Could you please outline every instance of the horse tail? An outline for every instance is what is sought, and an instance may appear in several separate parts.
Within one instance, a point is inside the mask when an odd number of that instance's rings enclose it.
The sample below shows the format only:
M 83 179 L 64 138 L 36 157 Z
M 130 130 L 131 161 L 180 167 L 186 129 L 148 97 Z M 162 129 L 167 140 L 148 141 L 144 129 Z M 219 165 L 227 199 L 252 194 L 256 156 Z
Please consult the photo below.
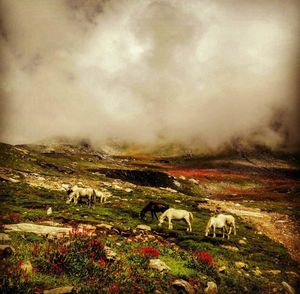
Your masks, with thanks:
M 194 220 L 193 219 L 193 215 L 190 211 L 189 214 L 190 221 Z

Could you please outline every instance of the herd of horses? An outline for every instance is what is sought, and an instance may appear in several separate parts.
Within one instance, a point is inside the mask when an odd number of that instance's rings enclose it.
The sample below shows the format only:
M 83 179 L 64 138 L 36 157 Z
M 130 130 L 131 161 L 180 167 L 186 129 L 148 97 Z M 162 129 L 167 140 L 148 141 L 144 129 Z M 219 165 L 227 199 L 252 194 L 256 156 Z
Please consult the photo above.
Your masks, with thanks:
M 154 216 L 158 221 L 160 227 L 164 221 L 168 220 L 168 227 L 171 231 L 173 228 L 172 220 L 181 220 L 185 222 L 188 226 L 187 231 L 192 233 L 192 228 L 193 214 L 187 210 L 181 209 L 170 208 L 169 205 L 159 202 L 151 201 L 141 210 L 140 215 L 141 219 L 145 220 L 146 213 L 150 212 L 153 220 L 154 220 Z M 85 198 L 89 206 L 96 202 L 104 203 L 112 195 L 107 191 L 100 191 L 95 189 L 89 188 L 84 188 L 80 183 L 71 187 L 68 185 L 61 186 L 66 190 L 68 197 L 66 203 L 70 204 L 73 201 L 75 205 L 77 204 Z M 213 237 L 216 237 L 216 229 L 222 229 L 223 239 L 226 235 L 228 240 L 232 231 L 236 236 L 236 229 L 235 218 L 231 215 L 219 214 L 209 218 L 205 231 L 205 236 L 209 235 L 211 230 L 213 234 Z M 160 212 L 162 213 L 159 218 L 156 214 Z

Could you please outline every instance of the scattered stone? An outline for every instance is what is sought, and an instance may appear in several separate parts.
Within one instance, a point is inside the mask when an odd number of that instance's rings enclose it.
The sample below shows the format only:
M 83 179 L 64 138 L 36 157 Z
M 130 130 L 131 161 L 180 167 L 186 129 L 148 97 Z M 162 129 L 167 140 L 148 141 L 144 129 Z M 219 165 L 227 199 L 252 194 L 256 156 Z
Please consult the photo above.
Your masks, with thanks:
M 47 214 L 48 216 L 52 214 L 52 207 L 51 207 L 47 209 Z
M 214 282 L 209 282 L 208 281 L 207 286 L 204 291 L 204 293 L 209 294 L 216 294 L 218 293 L 218 289 L 216 283 Z
M 147 225 L 141 224 L 137 226 L 137 229 L 149 231 L 151 231 L 151 227 Z
M 181 203 L 181 200 L 175 200 L 176 203 Z
M 7 241 L 11 241 L 11 239 L 9 235 L 4 233 L 0 233 L 0 242 Z
M 173 182 L 175 186 L 180 187 L 181 187 L 181 186 L 180 182 L 179 182 L 175 180 Z
M 161 271 L 168 270 L 169 272 L 170 268 L 170 267 L 166 265 L 167 264 L 159 259 L 150 259 L 149 267 L 152 269 L 153 269 L 157 270 L 161 272 Z
M 133 192 L 133 190 L 129 188 L 127 188 L 126 187 L 125 192 L 129 193 Z
M 299 274 L 297 274 L 297 273 L 292 271 L 289 271 L 285 273 L 296 278 L 299 278 Z
M 241 239 L 242 240 L 240 240 L 237 242 L 241 245 L 246 245 L 247 243 L 247 242 Z
M 236 247 L 231 245 L 221 245 L 221 247 L 232 251 L 236 251 L 236 252 L 240 250 Z
M 281 271 L 279 270 L 268 270 L 264 272 L 271 274 L 276 275 L 277 275 L 281 273 Z
M 103 223 L 101 224 L 96 225 L 96 227 L 99 229 L 103 229 L 110 230 L 114 227 L 113 226 L 108 224 Z
M 256 267 L 256 269 L 251 271 L 257 276 L 261 276 L 262 274 L 262 273 L 259 268 L 260 267 Z
M 4 258 L 8 257 L 15 253 L 15 249 L 11 246 L 9 245 L 0 245 L 0 255 L 3 259 Z
M 225 267 L 227 266 L 223 266 L 219 268 L 218 267 L 218 272 L 223 273 L 225 272 L 227 268 Z
M 113 185 L 113 187 L 112 185 L 113 189 L 118 190 L 122 190 L 122 187 L 121 187 L 117 185 Z
M 283 281 L 282 284 L 283 287 L 285 291 L 285 294 L 296 294 L 296 292 L 294 288 L 287 283 L 288 282 Z
M 178 193 L 176 192 L 178 191 L 171 188 L 165 188 L 165 190 L 173 193 Z
M 197 185 L 199 184 L 199 182 L 193 178 L 189 179 L 189 181 L 190 182 Z
M 179 179 L 184 180 L 186 180 L 186 177 L 184 176 L 180 176 Z
M 195 292 L 193 286 L 186 281 L 182 279 L 176 279 L 172 284 L 173 288 L 175 288 L 177 292 L 181 293 L 194 294 Z M 182 292 L 183 291 L 185 292 Z
M 248 269 L 248 265 L 243 262 L 239 261 L 240 262 L 235 262 L 235 266 L 240 269 L 244 269 L 244 270 Z
M 28 259 L 28 261 L 22 263 L 22 265 L 20 267 L 25 273 L 29 275 L 32 274 L 33 268 L 31 263 Z
M 72 292 L 74 288 L 73 286 L 63 286 L 65 287 L 60 287 L 49 290 L 45 290 L 44 289 L 43 294 L 63 294 L 72 293 Z
M 117 255 L 118 254 L 114 252 L 110 247 L 106 246 L 105 245 L 104 249 L 106 256 L 107 259 L 109 260 L 118 261 L 119 259 Z

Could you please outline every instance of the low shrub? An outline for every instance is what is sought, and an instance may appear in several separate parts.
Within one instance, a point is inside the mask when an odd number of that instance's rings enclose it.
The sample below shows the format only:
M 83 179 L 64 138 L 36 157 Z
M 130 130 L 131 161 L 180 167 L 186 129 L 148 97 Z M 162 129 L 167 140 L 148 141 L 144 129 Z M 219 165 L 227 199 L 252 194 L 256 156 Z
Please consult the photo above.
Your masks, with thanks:
M 215 281 L 219 282 L 220 280 L 219 274 L 215 268 L 213 257 L 207 252 L 203 251 L 197 251 L 192 254 L 192 255 L 189 260 L 187 266 L 196 270 L 208 276 L 212 277 Z

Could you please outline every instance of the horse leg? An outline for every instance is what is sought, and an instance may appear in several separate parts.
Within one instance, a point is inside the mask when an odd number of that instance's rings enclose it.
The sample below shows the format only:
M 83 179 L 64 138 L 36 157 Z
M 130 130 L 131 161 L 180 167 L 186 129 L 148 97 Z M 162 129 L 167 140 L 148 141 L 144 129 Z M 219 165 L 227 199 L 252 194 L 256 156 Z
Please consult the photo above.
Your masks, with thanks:
M 190 221 L 189 220 L 189 216 L 188 218 L 184 218 L 184 220 L 187 224 L 188 226 L 187 231 L 191 232 L 192 230 Z
M 152 209 L 151 212 L 152 222 L 154 219 L 154 211 Z
M 172 230 L 173 228 L 172 221 L 171 223 L 171 218 L 168 218 L 169 224 L 169 230 Z
M 215 230 L 216 228 L 217 227 L 213 226 L 213 238 L 217 237 L 216 236 Z
M 157 220 L 158 220 L 158 217 L 155 210 L 154 213 L 154 214 Z

